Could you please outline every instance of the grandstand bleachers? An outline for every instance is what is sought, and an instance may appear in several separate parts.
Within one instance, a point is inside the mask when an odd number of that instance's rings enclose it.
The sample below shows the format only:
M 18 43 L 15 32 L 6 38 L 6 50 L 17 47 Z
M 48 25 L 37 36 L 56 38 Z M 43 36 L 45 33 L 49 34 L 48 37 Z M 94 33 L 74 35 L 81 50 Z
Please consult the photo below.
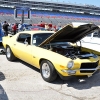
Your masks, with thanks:
M 52 23 L 51 22 L 55 25 L 57 25 L 60 21 L 62 24 L 63 25 L 64 25 L 71 22 L 85 22 L 89 23 L 92 22 L 99 25 L 100 20 L 100 16 L 98 15 L 82 14 L 82 13 L 66 12 L 54 11 L 38 10 L 35 9 L 34 11 L 32 8 L 31 13 L 31 19 L 26 20 L 25 18 L 24 22 L 27 23 L 33 24 L 38 23 L 41 21 L 48 23 Z M 18 21 L 22 18 L 16 19 L 14 17 L 14 8 L 6 7 L 0 7 L 0 21 L 2 22 L 6 20 L 7 22 L 11 23 L 20 22 Z M 20 10 L 18 13 L 18 16 L 21 16 L 22 12 Z M 25 13 L 26 15 L 26 12 Z

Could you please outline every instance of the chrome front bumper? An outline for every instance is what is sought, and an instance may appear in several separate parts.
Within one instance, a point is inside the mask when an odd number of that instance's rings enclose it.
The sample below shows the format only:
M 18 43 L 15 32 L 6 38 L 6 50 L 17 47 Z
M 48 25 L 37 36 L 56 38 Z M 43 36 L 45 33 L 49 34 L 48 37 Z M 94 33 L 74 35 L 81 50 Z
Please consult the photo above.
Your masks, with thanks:
M 94 74 L 98 69 L 99 71 L 100 67 L 99 65 L 98 67 L 89 69 L 82 69 L 70 70 L 72 69 L 66 70 L 60 70 L 63 72 L 68 74 L 69 75 L 74 75 L 78 72 L 80 72 L 80 74 L 87 74 L 85 73 Z M 88 71 L 86 72 L 81 72 L 83 71 Z M 89 73 L 89 71 L 90 71 L 90 72 Z

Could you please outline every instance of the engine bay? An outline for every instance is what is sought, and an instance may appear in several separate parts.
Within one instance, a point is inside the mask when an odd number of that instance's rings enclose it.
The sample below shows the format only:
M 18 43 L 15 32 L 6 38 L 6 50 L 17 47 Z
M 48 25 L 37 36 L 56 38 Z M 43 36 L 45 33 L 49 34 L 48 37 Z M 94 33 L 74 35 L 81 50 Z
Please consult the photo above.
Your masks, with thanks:
M 54 45 L 47 45 L 45 48 L 52 51 L 60 54 L 64 56 L 72 59 L 73 60 L 78 58 L 83 59 L 89 59 L 91 57 L 95 58 L 96 57 L 97 57 L 95 54 L 84 51 L 81 50 L 81 46 L 77 46 L 75 47 L 70 45 L 66 45 L 62 44 L 63 45 L 59 44 L 60 45 L 56 44 L 52 44 Z

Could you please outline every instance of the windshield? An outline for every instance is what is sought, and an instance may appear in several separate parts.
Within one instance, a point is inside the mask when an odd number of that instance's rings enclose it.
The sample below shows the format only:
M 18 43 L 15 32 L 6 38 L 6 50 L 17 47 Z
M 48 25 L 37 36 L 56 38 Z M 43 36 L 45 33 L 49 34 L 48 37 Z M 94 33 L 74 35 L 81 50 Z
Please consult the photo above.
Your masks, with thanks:
M 45 30 L 45 28 L 37 26 L 31 26 L 27 28 L 29 28 L 29 30 Z
M 40 44 L 45 40 L 51 35 L 54 33 L 37 33 L 39 34 L 34 34 L 32 40 L 32 44 L 37 46 L 38 45 Z

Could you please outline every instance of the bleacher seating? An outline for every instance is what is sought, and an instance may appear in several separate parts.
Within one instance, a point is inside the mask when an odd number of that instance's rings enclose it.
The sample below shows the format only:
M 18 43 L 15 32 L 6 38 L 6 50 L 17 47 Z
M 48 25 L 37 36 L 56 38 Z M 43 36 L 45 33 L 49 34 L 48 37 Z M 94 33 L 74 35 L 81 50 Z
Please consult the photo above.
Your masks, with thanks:
M 92 22 L 98 24 L 99 24 L 100 20 L 100 16 L 85 14 L 80 14 L 65 12 L 66 13 L 62 12 L 47 11 L 37 10 L 32 10 L 31 13 L 32 15 L 30 20 L 25 20 L 25 22 L 30 23 L 37 23 L 41 21 L 43 21 L 47 23 L 50 23 L 52 21 L 53 24 L 55 25 L 60 22 L 62 22 L 62 24 L 64 24 L 69 23 L 73 21 L 76 22 L 74 21 L 83 22 L 90 22 L 88 23 Z M 0 7 L 0 20 L 1 22 L 6 20 L 7 21 L 11 23 L 19 22 L 20 19 L 14 19 L 14 8 L 10 8 L 4 7 L 6 8 Z M 21 11 L 19 11 L 18 14 L 21 15 Z

